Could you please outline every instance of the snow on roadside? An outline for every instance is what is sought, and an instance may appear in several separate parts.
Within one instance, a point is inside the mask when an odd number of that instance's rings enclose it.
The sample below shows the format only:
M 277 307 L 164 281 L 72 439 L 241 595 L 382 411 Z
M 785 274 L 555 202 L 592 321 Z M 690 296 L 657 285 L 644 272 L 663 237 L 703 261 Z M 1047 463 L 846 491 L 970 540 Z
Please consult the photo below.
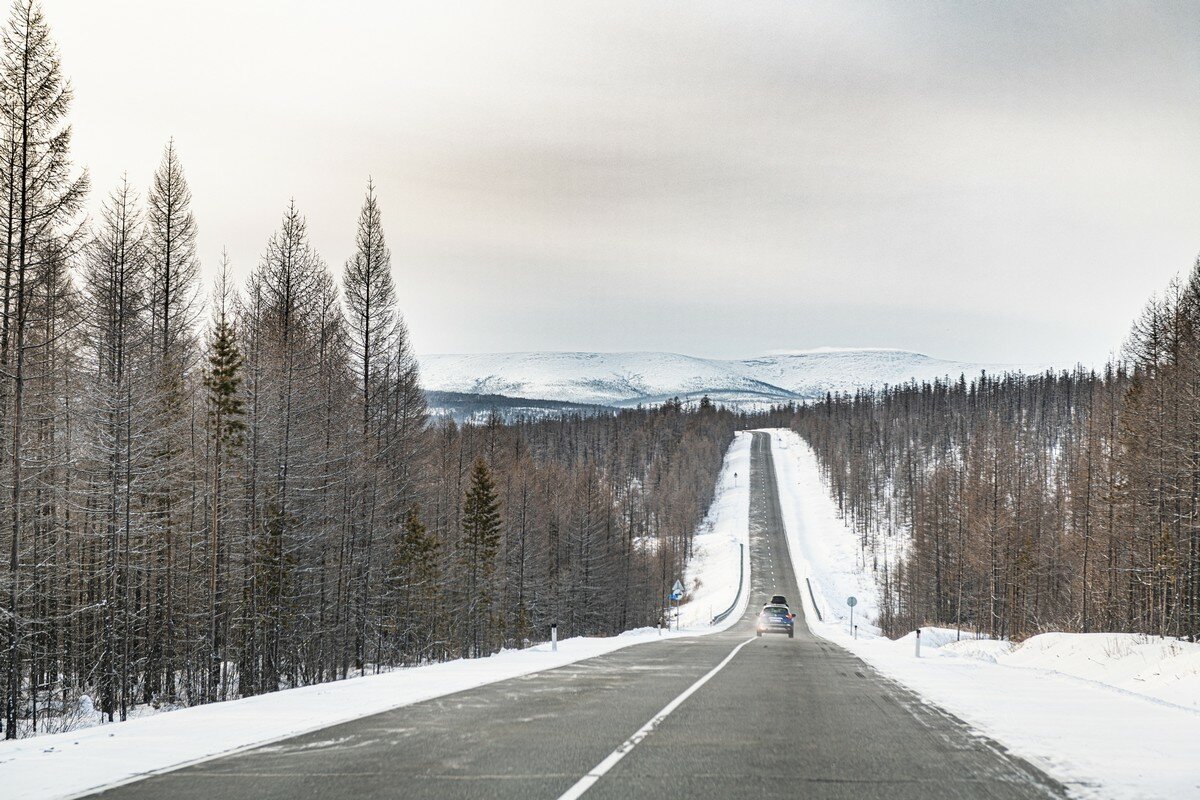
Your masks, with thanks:
M 74 797 L 160 772 L 411 704 L 492 683 L 566 665 L 642 643 L 715 632 L 732 625 L 740 614 L 719 626 L 710 626 L 709 606 L 722 610 L 734 601 L 739 579 L 735 541 L 748 541 L 748 504 L 749 434 L 739 433 L 727 452 L 709 514 L 697 533 L 695 552 L 686 576 L 692 599 L 681 606 L 682 631 L 634 630 L 612 637 L 578 637 L 559 641 L 557 653 L 547 643 L 520 650 L 508 650 L 484 659 L 450 661 L 145 716 L 124 722 L 0 743 L 0 781 L 6 800 Z
M 922 658 L 915 658 L 915 633 L 895 641 L 882 637 L 864 618 L 856 640 L 849 635 L 846 596 L 855 595 L 865 618 L 878 612 L 877 590 L 860 565 L 856 535 L 838 515 L 811 448 L 793 431 L 772 430 L 772 444 L 789 547 L 799 582 L 810 630 L 841 645 L 883 672 L 964 720 L 1066 784 L 1073 795 L 1083 798 L 1167 798 L 1200 797 L 1200 761 L 1195 753 L 1200 731 L 1200 645 L 1122 634 L 1042 634 L 1015 646 L 1006 642 L 962 638 L 952 629 L 922 628 Z M 825 621 L 816 619 L 813 596 L 804 591 L 807 576 Z
M 1167 638 L 1125 633 L 1046 633 L 1032 637 L 1017 645 L 998 642 L 990 660 L 1009 666 L 1045 669 L 1200 711 L 1200 644 Z M 970 641 L 947 645 L 946 650 L 956 655 L 974 655 L 962 649 Z
M 740 618 L 746 606 L 748 591 L 739 591 L 739 570 L 744 567 L 742 589 L 749 586 L 749 559 L 747 550 L 749 539 L 749 480 L 751 435 L 747 432 L 739 432 L 727 452 L 710 509 L 693 537 L 693 552 L 683 581 L 686 599 L 679 608 L 679 623 L 685 628 L 707 626 L 713 617 L 736 603 L 734 610 L 718 628 L 723 629 L 732 625 Z
M 829 495 L 813 451 L 797 434 L 788 430 L 772 430 L 772 451 L 780 493 L 781 509 L 794 568 L 808 618 L 813 622 L 823 620 L 825 625 L 849 625 L 850 610 L 844 601 L 852 595 L 859 601 L 854 608 L 854 621 L 861 634 L 879 632 L 872 622 L 878 615 L 877 590 L 873 579 L 861 566 L 863 556 L 856 535 L 846 527 Z M 796 531 L 822 533 L 818 535 L 795 536 Z M 815 497 L 821 498 L 822 502 L 810 502 Z M 796 502 L 797 496 L 804 498 L 804 502 Z
M 557 653 L 547 643 L 518 651 L 508 650 L 485 659 L 465 659 L 286 690 L 270 694 L 205 705 L 64 733 L 0 743 L 0 781 L 7 799 L 75 796 L 99 787 L 115 785 L 139 777 L 402 706 L 491 683 L 565 665 L 646 641 L 659 641 L 660 631 L 646 628 L 609 638 L 578 637 L 561 641 Z

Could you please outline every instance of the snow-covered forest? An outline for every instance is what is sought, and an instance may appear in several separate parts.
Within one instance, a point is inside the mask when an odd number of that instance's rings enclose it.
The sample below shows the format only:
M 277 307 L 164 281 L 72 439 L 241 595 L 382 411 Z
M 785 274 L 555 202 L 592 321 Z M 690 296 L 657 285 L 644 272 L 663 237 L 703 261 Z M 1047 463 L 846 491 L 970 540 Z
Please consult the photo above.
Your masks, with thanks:
M 881 625 L 889 633 L 902 633 L 925 624 L 960 625 L 998 636 L 1018 638 L 1046 631 L 1124 631 L 1200 639 L 1200 261 L 1189 275 L 1149 302 L 1134 326 L 1121 356 L 1100 373 L 1087 370 L 1029 376 L 984 376 L 972 381 L 912 383 L 882 391 L 835 396 L 800 410 L 792 424 L 816 450 L 841 509 L 852 517 L 882 582 Z
M 228 262 L 201 269 L 190 192 L 179 148 L 168 142 L 150 187 L 120 184 L 90 207 L 87 172 L 71 162 L 70 86 L 39 5 L 18 0 L 4 27 L 0 57 L 0 232 L 4 237 L 0 410 L 2 508 L 0 588 L 0 701 L 6 738 L 68 727 L 85 694 L 108 720 L 123 719 L 138 706 L 189 705 L 325 681 L 384 667 L 490 653 L 547 636 L 551 621 L 566 635 L 610 633 L 656 621 L 707 503 L 736 419 L 711 407 L 689 413 L 677 404 L 602 417 L 459 427 L 449 420 L 430 422 L 401 313 L 379 203 L 369 183 L 356 226 L 348 208 L 346 264 L 333 271 L 311 245 L 301 209 L 288 204 L 245 285 L 235 285 Z

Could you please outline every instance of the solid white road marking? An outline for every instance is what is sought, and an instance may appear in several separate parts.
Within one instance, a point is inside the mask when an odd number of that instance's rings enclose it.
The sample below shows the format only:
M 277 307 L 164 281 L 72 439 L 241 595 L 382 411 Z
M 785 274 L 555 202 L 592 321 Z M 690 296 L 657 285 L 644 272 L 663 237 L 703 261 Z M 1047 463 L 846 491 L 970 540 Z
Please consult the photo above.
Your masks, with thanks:
M 575 800 L 580 797 L 595 783 L 653 731 L 660 723 L 689 697 L 725 667 L 743 647 L 754 641 L 755 636 L 739 644 L 714 668 L 699 679 L 669 703 L 645 724 L 556 800 Z

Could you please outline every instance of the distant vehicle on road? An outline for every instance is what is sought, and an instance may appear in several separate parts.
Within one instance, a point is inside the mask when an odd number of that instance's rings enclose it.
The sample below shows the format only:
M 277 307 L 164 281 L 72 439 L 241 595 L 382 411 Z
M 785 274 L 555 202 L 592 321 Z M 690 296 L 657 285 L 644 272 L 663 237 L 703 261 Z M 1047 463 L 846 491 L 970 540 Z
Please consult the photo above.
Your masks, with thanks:
M 756 629 L 756 634 L 759 638 L 765 633 L 786 633 L 789 638 L 794 638 L 794 622 L 795 616 L 787 605 L 769 604 L 762 609 L 759 616 Z
M 785 597 L 781 595 L 774 595 L 771 599 L 768 605 L 777 605 L 788 606 L 788 604 Z

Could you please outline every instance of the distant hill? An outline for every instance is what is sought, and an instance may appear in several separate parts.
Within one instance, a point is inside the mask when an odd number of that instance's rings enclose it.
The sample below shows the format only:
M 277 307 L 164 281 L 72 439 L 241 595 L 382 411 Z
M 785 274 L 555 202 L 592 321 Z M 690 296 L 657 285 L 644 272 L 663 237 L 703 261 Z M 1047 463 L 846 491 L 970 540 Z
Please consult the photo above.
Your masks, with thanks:
M 452 417 L 457 421 L 485 422 L 493 412 L 507 420 L 551 417 L 556 418 L 564 414 L 581 414 L 588 415 L 613 412 L 619 409 L 607 406 L 559 401 L 547 399 L 535 399 L 489 394 L 451 392 L 426 390 L 426 399 L 433 414 Z
M 459 406 L 474 405 L 473 412 L 504 399 L 506 406 L 554 411 L 540 400 L 569 405 L 624 407 L 659 403 L 674 396 L 693 401 L 706 394 L 715 402 L 749 410 L 781 403 L 811 401 L 830 393 L 964 375 L 969 379 L 985 371 L 992 373 L 1042 371 L 1042 366 L 986 364 L 948 361 L 900 349 L 825 349 L 775 352 L 761 357 L 739 360 L 708 359 L 663 352 L 536 352 L 423 356 L 420 360 L 422 382 L 430 393 L 453 393 Z M 479 396 L 501 396 L 485 400 Z

